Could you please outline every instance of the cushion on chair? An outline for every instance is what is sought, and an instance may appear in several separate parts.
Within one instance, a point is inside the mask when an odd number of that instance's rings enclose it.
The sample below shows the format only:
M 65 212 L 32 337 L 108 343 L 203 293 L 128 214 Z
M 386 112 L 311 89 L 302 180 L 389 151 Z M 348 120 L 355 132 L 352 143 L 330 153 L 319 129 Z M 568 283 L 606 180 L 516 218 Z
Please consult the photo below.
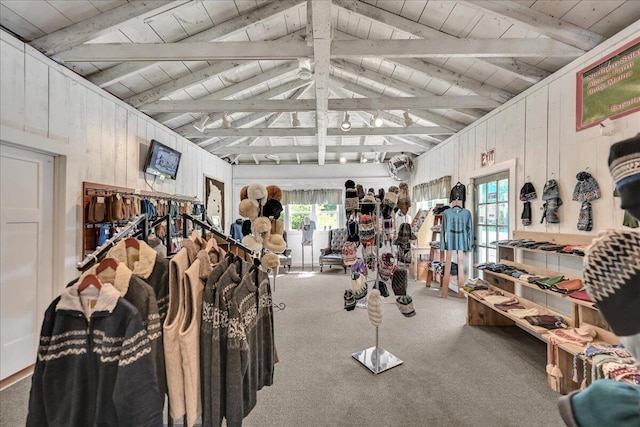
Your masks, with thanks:
M 336 252 L 341 253 L 344 245 L 347 240 L 348 236 L 348 232 L 346 228 L 342 228 L 338 229 L 334 229 L 330 231 L 330 247 L 332 252 Z

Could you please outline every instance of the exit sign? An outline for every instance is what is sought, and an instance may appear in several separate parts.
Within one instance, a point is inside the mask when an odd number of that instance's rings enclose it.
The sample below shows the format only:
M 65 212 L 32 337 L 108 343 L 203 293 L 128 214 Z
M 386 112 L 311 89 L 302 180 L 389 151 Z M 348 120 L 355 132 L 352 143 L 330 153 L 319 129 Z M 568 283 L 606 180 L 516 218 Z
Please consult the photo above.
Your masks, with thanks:
M 495 149 L 492 149 L 481 153 L 481 167 L 485 167 L 489 165 L 493 165 L 495 161 Z

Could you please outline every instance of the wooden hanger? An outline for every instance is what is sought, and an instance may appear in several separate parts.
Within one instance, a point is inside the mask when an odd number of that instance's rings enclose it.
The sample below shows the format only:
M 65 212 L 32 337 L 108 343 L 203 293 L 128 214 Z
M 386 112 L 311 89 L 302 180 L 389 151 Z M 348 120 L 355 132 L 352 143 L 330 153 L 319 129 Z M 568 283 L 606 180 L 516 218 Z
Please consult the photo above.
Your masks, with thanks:
M 109 268 L 113 269 L 114 271 L 118 269 L 119 263 L 118 259 L 113 258 L 110 257 L 103 259 L 99 264 L 96 269 L 96 274 L 99 274 L 105 270 Z
M 137 239 L 133 238 L 129 238 L 125 239 L 125 248 L 130 248 L 132 247 L 139 250 L 140 248 L 139 242 Z
M 102 283 L 98 276 L 94 274 L 87 274 L 83 279 L 78 288 L 78 293 L 79 293 L 83 292 L 86 288 L 92 285 L 98 289 L 99 290 L 101 289 L 102 285 Z

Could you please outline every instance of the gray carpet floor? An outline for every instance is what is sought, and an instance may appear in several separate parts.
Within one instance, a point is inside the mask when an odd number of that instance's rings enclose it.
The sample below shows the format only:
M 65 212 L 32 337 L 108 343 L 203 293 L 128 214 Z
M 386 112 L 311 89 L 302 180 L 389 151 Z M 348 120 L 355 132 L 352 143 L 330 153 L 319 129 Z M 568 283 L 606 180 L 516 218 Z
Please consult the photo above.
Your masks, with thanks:
M 373 346 L 375 341 L 375 329 L 369 322 L 365 308 L 348 312 L 343 309 L 342 291 L 350 286 L 349 276 L 336 268 L 320 273 L 292 271 L 277 278 L 274 298 L 276 303 L 286 303 L 286 309 L 275 313 L 276 343 L 280 361 L 276 366 L 275 384 L 260 391 L 257 406 L 245 420 L 245 426 L 310 426 L 533 426 L 563 426 L 557 408 L 557 394 L 546 385 L 546 347 L 542 342 L 516 327 L 498 328 L 465 326 L 466 302 L 451 292 L 448 299 L 441 299 L 439 290 L 426 288 L 423 282 L 409 281 L 409 294 L 413 296 L 417 315 L 411 318 L 402 317 L 392 297 L 386 298 L 383 323 L 379 330 L 381 346 L 405 362 L 394 369 L 375 375 L 351 357 L 352 353 Z M 0 418 L 2 427 L 24 426 L 30 382 L 28 378 L 0 393 L 1 407 Z

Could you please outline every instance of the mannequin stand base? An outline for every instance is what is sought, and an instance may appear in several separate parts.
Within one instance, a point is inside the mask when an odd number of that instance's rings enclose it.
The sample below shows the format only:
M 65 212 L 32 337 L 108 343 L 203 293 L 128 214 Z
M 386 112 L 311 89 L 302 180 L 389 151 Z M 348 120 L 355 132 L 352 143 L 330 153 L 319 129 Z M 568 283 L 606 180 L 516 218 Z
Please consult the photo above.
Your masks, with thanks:
M 378 374 L 391 369 L 403 363 L 404 362 L 381 347 L 376 347 L 374 346 L 369 348 L 352 354 L 352 357 L 370 370 L 373 374 Z

